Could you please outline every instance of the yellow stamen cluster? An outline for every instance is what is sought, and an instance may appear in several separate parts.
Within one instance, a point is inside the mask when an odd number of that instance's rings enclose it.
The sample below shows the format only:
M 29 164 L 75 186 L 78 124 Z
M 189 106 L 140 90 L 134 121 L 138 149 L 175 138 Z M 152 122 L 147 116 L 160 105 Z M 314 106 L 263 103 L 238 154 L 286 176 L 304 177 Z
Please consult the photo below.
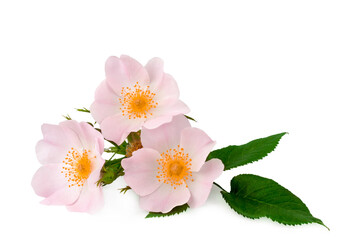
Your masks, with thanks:
M 129 87 L 123 87 L 121 93 L 122 97 L 119 100 L 122 106 L 120 108 L 123 116 L 127 115 L 130 119 L 143 118 L 147 119 L 149 115 L 153 114 L 149 112 L 151 108 L 155 108 L 159 104 L 153 100 L 156 94 L 150 91 L 149 86 L 143 88 L 137 83 L 133 86 L 133 89 Z
M 65 176 L 68 180 L 69 184 L 69 187 L 76 186 L 83 186 L 86 180 L 92 172 L 92 157 L 90 157 L 90 150 L 83 150 L 81 154 L 76 150 L 76 149 L 72 148 L 71 149 L 67 154 L 64 161 L 63 162 L 64 166 L 62 168 L 63 170 L 61 171 Z M 93 158 L 96 158 L 95 155 Z
M 175 149 L 170 149 L 161 154 L 161 158 L 157 160 L 159 164 L 157 177 L 159 182 L 162 182 L 174 186 L 174 190 L 178 186 L 182 185 L 187 180 L 190 178 L 191 181 L 193 181 L 192 176 L 192 172 L 190 171 L 192 163 L 192 159 L 190 159 L 188 153 L 184 153 L 184 149 L 179 146 Z

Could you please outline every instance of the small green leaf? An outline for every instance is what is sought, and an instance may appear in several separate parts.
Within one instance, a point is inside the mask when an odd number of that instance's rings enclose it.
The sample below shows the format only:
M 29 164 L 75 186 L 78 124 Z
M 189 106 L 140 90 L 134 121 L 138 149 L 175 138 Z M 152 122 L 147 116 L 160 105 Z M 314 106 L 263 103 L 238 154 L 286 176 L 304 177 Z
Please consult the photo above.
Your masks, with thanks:
M 186 118 L 195 122 L 197 122 L 195 119 L 187 115 L 184 115 Z
M 119 177 L 124 175 L 124 170 L 121 165 L 121 160 L 124 158 L 119 158 L 121 159 L 106 160 L 101 170 L 100 177 L 101 178 L 97 181 L 97 185 L 100 186 L 104 186 L 110 184 L 116 180 Z
M 80 109 L 76 108 L 77 111 L 82 112 L 90 113 L 90 110 L 89 110 L 84 107 L 82 108 L 78 108 Z
M 127 191 L 131 189 L 131 187 L 130 186 L 126 186 L 126 187 L 118 189 L 119 190 L 121 191 L 119 192 L 125 194 Z
M 90 122 L 86 122 L 91 126 L 94 127 L 94 124 Z
M 105 148 L 104 147 L 104 152 L 110 153 L 114 153 L 124 155 L 126 154 L 126 148 L 128 144 L 127 142 L 124 142 L 120 145 L 115 145 L 111 147 Z
M 270 179 L 250 174 L 242 174 L 233 178 L 231 182 L 231 191 L 229 192 L 223 190 L 221 193 L 224 199 L 230 206 L 234 210 L 238 213 L 246 217 L 254 219 L 266 217 L 283 224 L 290 225 L 297 225 L 311 223 L 319 223 L 327 228 L 321 220 L 312 216 L 306 205 L 296 196 L 288 190 L 280 185 L 276 182 Z
M 209 160 L 213 158 L 217 158 L 221 160 L 225 166 L 224 170 L 228 170 L 233 168 L 257 161 L 263 158 L 275 149 L 278 144 L 280 140 L 286 133 L 286 132 L 274 135 L 264 138 L 257 139 L 243 145 L 237 146 L 234 145 L 219 149 L 213 151 L 208 155 L 207 160 Z
M 69 114 L 65 115 L 61 115 L 67 120 L 72 120 L 72 119 L 69 115 Z
M 146 217 L 146 218 L 161 217 L 171 216 L 176 214 L 180 214 L 180 213 L 185 211 L 190 207 L 186 204 L 183 205 L 179 206 L 178 206 L 174 208 L 169 212 L 168 213 L 154 212 L 150 212 Z

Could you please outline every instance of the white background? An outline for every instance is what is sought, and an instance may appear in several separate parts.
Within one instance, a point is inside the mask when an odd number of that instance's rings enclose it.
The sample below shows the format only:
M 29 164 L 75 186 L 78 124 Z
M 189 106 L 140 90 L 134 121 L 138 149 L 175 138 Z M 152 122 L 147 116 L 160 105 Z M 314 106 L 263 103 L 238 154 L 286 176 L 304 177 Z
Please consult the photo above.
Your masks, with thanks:
M 275 1 L 186 1 L 84 1 L 2 1 L 0 3 L 0 32 L 1 176 L 0 216 L 2 220 L 0 234 L 1 239 L 92 239 L 192 239 L 315 239 L 343 239 L 344 187 L 343 175 L 344 117 L 343 113 L 344 47 L 344 1 Z M 138 199 L 131 191 L 122 196 L 117 189 L 126 185 L 122 180 L 104 189 L 106 204 L 102 211 L 94 215 L 68 212 L 64 207 L 50 207 L 39 204 L 41 198 L 35 195 L 31 187 L 31 178 L 40 165 L 36 159 L 34 148 L 37 141 L 42 138 L 39 126 L 43 123 L 57 123 L 63 120 L 62 113 L 78 120 L 88 120 L 87 114 L 76 114 L 74 107 L 88 107 L 92 103 L 95 89 L 104 78 L 104 63 L 108 56 L 126 54 L 145 64 L 151 57 L 164 58 L 166 72 L 172 74 L 178 82 L 182 98 L 192 110 L 190 115 L 198 120 L 197 126 L 207 132 L 217 142 L 216 149 L 231 144 L 242 144 L 254 139 L 285 131 L 290 132 L 281 141 L 277 149 L 262 161 L 226 172 L 216 181 L 230 191 L 230 178 L 241 173 L 251 173 L 274 179 L 297 195 L 307 204 L 313 215 L 323 220 L 332 230 L 313 224 L 294 227 L 277 224 L 268 219 L 250 220 L 235 213 L 221 198 L 218 190 L 214 187 L 205 206 L 174 217 L 159 219 L 144 219 L 146 213 L 138 208 Z

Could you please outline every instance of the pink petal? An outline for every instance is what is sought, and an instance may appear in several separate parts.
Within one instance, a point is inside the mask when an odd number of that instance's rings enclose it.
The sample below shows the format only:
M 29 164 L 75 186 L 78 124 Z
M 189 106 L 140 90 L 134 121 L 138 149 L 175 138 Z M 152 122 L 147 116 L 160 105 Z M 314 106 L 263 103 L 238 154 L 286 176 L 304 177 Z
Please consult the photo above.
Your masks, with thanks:
M 149 129 L 153 129 L 158 127 L 165 123 L 168 123 L 172 121 L 173 116 L 171 115 L 165 115 L 161 116 L 153 117 L 147 120 L 143 125 L 145 128 Z
M 36 152 L 37 158 L 41 164 L 58 163 L 62 163 L 62 162 L 65 158 L 70 148 L 58 146 L 48 142 L 44 140 L 41 140 L 37 143 L 36 148 Z
M 53 193 L 48 197 L 41 201 L 42 204 L 49 205 L 69 205 L 74 203 L 78 198 L 82 189 L 83 188 L 79 187 L 73 186 L 75 187 L 64 187 L 58 190 Z
M 103 151 L 104 145 L 104 141 L 102 135 L 96 130 L 86 122 L 79 122 L 72 120 L 66 120 L 68 121 L 61 122 L 60 125 L 61 126 L 73 132 L 78 138 L 79 142 L 81 142 L 81 147 L 80 145 L 79 149 L 85 148 L 84 149 L 101 151 L 99 152 L 102 153 Z M 75 145 L 75 143 L 72 143 L 71 146 Z
M 42 129 L 43 137 L 44 140 L 54 145 L 66 148 L 75 147 L 81 147 L 81 144 L 77 135 L 72 131 L 71 130 L 60 125 L 44 124 L 43 124 L 41 128 Z M 74 120 L 70 120 L 68 121 L 72 121 Z
M 127 116 L 122 116 L 122 114 L 118 114 L 106 118 L 100 125 L 101 130 L 104 137 L 106 139 L 114 141 L 116 144 L 120 145 L 126 138 L 129 134 L 131 132 L 135 132 L 139 130 L 143 124 L 143 120 L 141 119 L 130 119 L 129 120 Z
M 98 171 L 98 174 L 100 174 L 100 171 L 103 166 L 105 162 L 105 161 L 101 156 L 104 149 L 104 146 L 100 154 L 100 151 L 96 152 L 91 152 L 91 154 L 90 155 L 95 157 L 92 162 L 92 172 Z M 95 176 L 91 174 L 90 177 L 89 175 L 89 180 L 92 181 L 92 179 L 90 179 L 91 176 Z M 95 181 L 96 183 L 99 179 L 99 175 L 98 177 Z
M 128 56 L 124 55 L 123 54 L 120 58 L 126 68 L 128 77 L 131 84 L 135 84 L 137 81 L 142 87 L 142 85 L 146 85 L 149 84 L 149 76 L 146 70 L 139 62 L 132 58 Z
M 173 77 L 170 75 L 165 73 L 163 76 L 163 78 L 159 85 L 156 86 L 156 90 L 154 89 L 153 89 L 156 93 L 156 99 L 159 105 L 160 104 L 164 104 L 165 102 L 172 101 L 177 101 L 179 98 L 179 89 L 177 84 Z
M 190 157 L 192 160 L 191 165 L 191 171 L 196 172 L 201 168 L 205 161 L 211 150 L 215 144 L 215 142 L 211 140 L 207 134 L 201 130 L 197 128 L 185 128 L 181 133 L 181 139 L 180 146 L 184 148 L 186 153 L 188 153 Z
M 153 129 L 156 128 L 165 123 L 170 122 L 172 117 L 177 115 L 184 114 L 188 113 L 190 110 L 182 101 L 178 100 L 175 102 L 171 103 L 165 102 L 165 105 L 161 105 L 152 111 L 153 116 L 150 118 L 145 121 L 144 126 L 145 127 L 149 129 Z
M 172 210 L 174 207 L 185 204 L 189 200 L 190 196 L 190 192 L 185 183 L 174 189 L 174 187 L 168 184 L 162 184 L 157 190 L 150 194 L 146 196 L 140 198 L 140 205 L 144 210 L 154 212 L 159 212 L 166 213 Z
M 67 209 L 71 211 L 78 212 L 84 212 L 93 213 L 100 209 L 104 204 L 104 202 L 102 188 L 97 186 L 95 182 L 99 179 L 99 175 L 100 169 L 97 169 L 99 170 L 93 172 L 90 176 L 86 183 L 83 187 L 79 197 L 72 205 L 67 206 Z
M 103 153 L 104 149 L 104 139 L 102 134 L 87 123 L 85 122 L 81 122 L 80 125 L 83 132 L 83 137 L 84 135 L 85 139 L 86 142 L 84 146 L 89 150 L 92 150 L 101 155 Z
M 122 87 L 129 81 L 129 78 L 126 72 L 126 68 L 122 61 L 118 58 L 114 56 L 112 56 L 107 59 L 105 65 L 106 81 L 115 93 L 119 96 L 121 92 Z
M 109 85 L 115 93 L 119 96 L 121 95 L 121 91 L 123 87 L 126 87 L 134 84 L 138 81 L 140 85 L 147 85 L 149 82 L 149 78 L 148 74 L 141 64 L 132 58 L 123 55 L 121 58 L 113 57 L 109 57 L 106 63 L 105 69 L 106 75 L 106 80 Z
M 146 64 L 145 68 L 148 73 L 150 80 L 150 85 L 152 89 L 154 89 L 159 85 L 162 80 L 164 74 L 163 70 L 164 64 L 161 58 L 153 58 Z
M 107 81 L 103 81 L 98 87 L 95 93 L 95 100 L 91 106 L 90 109 L 92 116 L 97 122 L 101 123 L 105 118 L 109 116 L 114 115 L 120 112 L 120 108 L 121 106 L 119 100 L 119 96 L 113 92 L 106 82 Z
M 164 152 L 171 148 L 176 148 L 179 143 L 180 143 L 180 139 L 181 133 L 184 128 L 190 127 L 190 124 L 186 117 L 182 115 L 179 115 L 174 117 L 172 121 L 164 124 L 157 128 L 151 129 L 143 128 L 141 132 L 141 139 L 143 147 L 147 148 L 151 148 L 156 150 L 160 153 Z
M 156 151 L 152 149 L 147 148 L 143 148 L 134 152 L 132 157 L 123 159 L 122 162 L 122 166 L 125 172 L 124 178 L 126 182 L 138 195 L 143 196 L 150 194 L 158 188 L 162 184 L 158 180 L 156 176 L 158 175 L 158 169 L 159 165 L 157 161 L 160 157 L 160 154 Z
M 62 168 L 62 164 L 48 164 L 39 168 L 33 176 L 31 184 L 36 194 L 43 197 L 47 197 L 62 188 L 64 188 L 68 187 L 68 185 L 65 177 L 61 172 Z
M 199 172 L 194 172 L 193 177 L 194 181 L 188 180 L 187 181 L 188 186 L 191 193 L 190 201 L 188 201 L 188 205 L 193 208 L 203 205 L 206 201 L 210 193 L 212 186 L 214 180 L 220 176 L 224 169 L 223 163 L 218 159 L 211 159 L 205 163 L 202 167 Z

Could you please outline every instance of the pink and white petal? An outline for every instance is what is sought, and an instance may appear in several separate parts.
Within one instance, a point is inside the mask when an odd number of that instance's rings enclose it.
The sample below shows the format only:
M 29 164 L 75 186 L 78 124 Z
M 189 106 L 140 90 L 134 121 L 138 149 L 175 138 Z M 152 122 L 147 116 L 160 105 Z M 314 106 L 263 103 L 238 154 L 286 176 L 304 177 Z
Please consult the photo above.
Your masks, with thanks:
M 105 118 L 100 125 L 101 130 L 104 137 L 106 139 L 114 141 L 116 144 L 120 145 L 126 138 L 129 134 L 131 132 L 135 132 L 139 130 L 143 124 L 143 120 L 141 119 L 130 119 L 129 120 L 127 116 L 122 116 L 122 114 L 118 114 Z
M 174 207 L 182 205 L 189 201 L 190 197 L 190 192 L 185 183 L 181 185 L 176 187 L 176 189 L 172 186 L 168 184 L 162 184 L 157 190 L 150 194 L 146 196 L 140 198 L 140 204 L 141 208 L 147 211 L 154 212 L 159 212 L 166 213 L 172 210 Z
M 103 195 L 102 188 L 97 186 L 95 182 L 99 179 L 99 175 L 100 169 L 98 169 L 92 173 L 89 178 L 85 184 L 82 188 L 81 192 L 78 199 L 71 205 L 68 205 L 67 208 L 69 211 L 78 212 L 84 212 L 93 213 L 100 209 L 104 204 L 104 200 Z
M 156 101 L 161 105 L 166 103 L 167 102 L 174 102 L 178 100 L 179 98 L 179 89 L 177 84 L 173 77 L 170 75 L 165 73 L 161 82 L 156 87 L 156 89 L 151 88 L 156 94 Z
M 123 54 L 120 58 L 120 59 L 123 63 L 125 67 L 128 78 L 128 84 L 132 85 L 138 82 L 141 86 L 150 84 L 149 83 L 149 76 L 146 70 L 139 62 L 132 58 L 128 56 L 124 55 Z
M 84 188 L 81 192 L 79 198 L 71 205 L 66 206 L 69 211 L 78 212 L 83 212 L 94 213 L 100 209 L 102 206 L 103 208 L 104 202 L 103 193 L 101 188 L 96 186 L 95 188 L 89 189 Z
M 157 128 L 153 129 L 148 129 L 144 127 L 141 132 L 141 139 L 143 147 L 147 148 L 151 148 L 156 150 L 160 153 L 164 152 L 171 148 L 176 148 L 178 144 L 179 146 L 181 133 L 183 129 L 191 126 L 189 122 L 186 117 L 182 115 L 178 115 L 173 118 L 171 122 L 163 124 Z
M 162 80 L 164 74 L 163 70 L 164 66 L 162 59 L 158 58 L 153 58 L 146 64 L 145 68 L 149 76 L 150 80 L 150 85 L 152 89 L 156 89 L 157 85 L 158 87 L 159 85 Z
M 61 173 L 62 167 L 62 163 L 60 164 L 48 164 L 40 167 L 33 176 L 31 184 L 36 194 L 43 197 L 47 197 L 51 195 L 62 188 L 64 188 L 68 187 L 66 179 L 63 173 Z
M 125 65 L 120 58 L 114 56 L 110 56 L 107 60 L 105 64 L 106 82 L 119 97 L 123 86 L 127 86 L 127 85 L 129 81 L 129 77 L 127 73 L 127 70 Z
M 180 145 L 189 156 L 192 160 L 191 161 L 191 170 L 192 172 L 196 172 L 200 170 L 211 150 L 214 146 L 216 141 L 212 141 L 208 135 L 203 131 L 197 128 L 185 128 L 181 133 L 181 140 Z
M 96 101 L 100 103 L 109 104 L 111 104 L 121 96 L 119 95 L 117 95 L 108 84 L 106 80 L 105 80 L 101 82 L 101 83 L 97 88 L 94 96 Z
M 81 187 L 73 186 L 71 187 L 65 187 L 61 188 L 53 193 L 49 196 L 40 202 L 43 204 L 48 205 L 69 205 L 74 203 L 79 197 L 80 193 L 82 189 Z
M 224 169 L 223 163 L 218 159 L 211 159 L 205 163 L 202 167 L 199 172 L 193 173 L 193 177 L 194 181 L 191 181 L 191 179 L 187 180 L 188 187 L 191 193 L 190 201 L 189 199 L 188 204 L 192 208 L 202 206 L 206 201 L 210 193 L 212 187 L 213 181 L 221 175 Z
M 91 126 L 87 123 L 83 122 L 80 123 L 74 120 L 66 120 L 68 121 L 61 122 L 59 125 L 61 126 L 67 131 L 73 132 L 76 137 L 77 135 L 77 140 L 71 144 L 76 149 L 80 150 L 84 149 L 91 150 L 95 149 L 95 148 L 97 144 L 101 144 L 102 138 L 103 140 L 102 135 Z M 80 143 L 79 145 L 77 144 Z
M 117 101 L 112 104 L 101 103 L 96 101 L 94 101 L 90 107 L 90 111 L 93 118 L 99 123 L 100 123 L 106 118 L 110 116 L 115 115 L 121 112 L 120 108 L 121 106 L 119 103 L 119 101 Z
M 114 115 L 120 112 L 120 107 L 119 96 L 111 90 L 106 81 L 103 81 L 98 87 L 95 93 L 95 100 L 91 106 L 90 109 L 92 115 L 95 120 L 99 123 L 103 121 L 103 119 L 109 116 Z
M 45 124 L 43 124 L 41 128 L 42 129 L 43 137 L 44 140 L 54 145 L 62 147 L 67 147 L 69 148 L 74 145 L 80 146 L 80 142 L 78 138 L 75 134 L 75 133 L 59 125 Z
M 90 150 L 98 152 L 101 154 L 103 153 L 104 149 L 104 140 L 103 136 L 99 131 L 95 130 L 92 126 L 85 122 L 81 122 L 80 125 L 82 132 L 83 133 L 79 135 L 82 136 L 83 136 L 85 140 L 85 143 L 84 148 Z
M 153 117 L 147 120 L 142 126 L 148 129 L 153 129 L 158 127 L 165 123 L 171 122 L 173 117 L 172 115 L 165 115 L 161 116 Z
M 180 100 L 178 100 L 178 101 L 170 105 L 168 109 L 166 109 L 166 113 L 174 116 L 180 114 L 186 114 L 190 112 L 190 110 L 188 106 L 183 102 Z
M 62 163 L 62 162 L 65 158 L 70 148 L 64 147 L 58 146 L 60 145 L 55 145 L 45 140 L 40 140 L 36 145 L 36 154 L 37 158 L 41 164 Z
M 165 102 L 165 104 L 161 105 L 159 105 L 151 111 L 152 115 L 152 117 L 145 122 L 154 121 L 155 118 L 159 118 L 163 116 L 174 116 L 182 114 L 187 114 L 190 110 L 185 103 L 179 100 L 178 100 L 174 102 Z M 148 127 L 146 128 L 149 128 L 150 123 L 147 124 Z M 156 125 L 158 124 L 153 124 L 153 126 Z
M 103 166 L 105 162 L 106 161 L 102 158 L 101 154 L 102 156 L 103 149 L 101 153 L 100 151 L 91 152 L 90 157 L 91 155 L 92 163 L 92 168 L 93 170 L 91 171 L 98 171 L 99 175 L 100 173 L 101 169 Z M 95 182 L 99 180 L 99 176 L 98 177 Z M 104 147 L 103 148 L 104 150 Z
M 159 165 L 157 160 L 160 158 L 160 154 L 156 150 L 147 148 L 143 148 L 133 152 L 133 157 L 122 159 L 122 166 L 124 169 L 125 174 L 124 177 L 125 182 L 132 188 L 134 192 L 141 196 L 144 196 L 150 194 L 158 188 L 162 184 L 158 180 L 157 176 L 158 174 L 158 169 Z

